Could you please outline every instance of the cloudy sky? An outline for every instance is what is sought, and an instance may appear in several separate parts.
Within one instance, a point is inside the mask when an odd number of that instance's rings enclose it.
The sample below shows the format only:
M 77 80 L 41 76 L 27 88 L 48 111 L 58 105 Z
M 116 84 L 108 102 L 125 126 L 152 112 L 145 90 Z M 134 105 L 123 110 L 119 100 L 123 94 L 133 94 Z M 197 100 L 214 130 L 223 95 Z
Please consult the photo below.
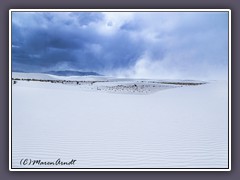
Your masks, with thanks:
M 145 78 L 155 78 L 214 79 L 226 79 L 228 66 L 228 12 L 12 12 L 12 66 L 14 71 L 38 72 L 42 72 L 54 70 L 67 70 L 92 71 L 107 75 L 122 77 Z

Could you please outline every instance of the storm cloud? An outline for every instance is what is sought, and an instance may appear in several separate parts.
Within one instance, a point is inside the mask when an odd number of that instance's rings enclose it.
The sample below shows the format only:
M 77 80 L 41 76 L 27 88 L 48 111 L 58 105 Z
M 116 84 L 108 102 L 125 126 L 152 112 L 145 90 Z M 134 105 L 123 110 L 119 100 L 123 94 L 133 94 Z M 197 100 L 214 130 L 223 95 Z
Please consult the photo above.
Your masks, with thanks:
M 228 12 L 12 12 L 12 60 L 13 70 L 31 72 L 40 72 L 52 70 L 68 70 L 93 71 L 108 75 L 125 77 L 148 78 L 227 78 L 228 64 Z

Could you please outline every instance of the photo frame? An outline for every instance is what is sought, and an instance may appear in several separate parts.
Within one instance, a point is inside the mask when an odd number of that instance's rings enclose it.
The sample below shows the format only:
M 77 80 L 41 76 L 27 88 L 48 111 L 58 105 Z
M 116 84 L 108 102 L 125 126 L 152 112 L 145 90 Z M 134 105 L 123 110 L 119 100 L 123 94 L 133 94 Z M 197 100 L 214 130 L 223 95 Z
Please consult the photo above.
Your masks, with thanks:
M 13 171 L 32 171 L 30 170 L 39 171 L 227 171 L 231 170 L 231 11 L 228 9 L 170 9 L 124 9 L 80 9 L 76 10 L 72 9 L 64 9 L 66 10 L 60 9 L 59 10 L 53 9 L 14 9 L 10 10 L 9 18 L 12 12 L 21 12 L 25 11 L 36 12 L 50 12 L 54 11 L 61 12 L 65 11 L 68 12 L 72 11 L 73 12 L 81 11 L 82 12 L 105 12 L 110 11 L 117 12 L 140 12 L 144 11 L 153 12 L 171 12 L 175 11 L 180 12 L 192 12 L 196 11 L 201 12 L 207 12 L 205 11 L 216 12 L 218 11 L 223 12 L 228 12 L 228 24 L 229 22 L 228 31 L 228 88 L 228 129 L 228 156 L 227 154 L 228 160 L 228 167 L 222 168 L 206 168 L 208 167 L 200 168 L 178 168 L 174 167 L 168 168 L 165 167 L 161 168 L 147 168 L 149 167 L 143 168 L 103 168 L 51 168 L 13 168 L 12 165 L 12 134 L 14 131 L 10 128 L 9 134 L 10 138 L 9 143 L 11 151 L 9 154 L 10 167 L 8 168 Z M 13 77 L 11 73 L 12 71 L 12 66 L 10 62 L 9 71 L 9 89 L 11 93 L 13 84 L 12 83 Z M 10 60 L 12 57 L 12 53 L 11 51 L 13 44 L 9 43 L 9 54 Z M 12 108 L 12 95 L 13 94 L 9 93 L 10 104 L 9 105 L 10 111 Z M 9 22 L 9 29 L 12 29 L 12 20 L 10 17 Z M 9 42 L 12 42 L 12 35 L 10 32 L 9 37 Z M 19 163 L 26 161 L 27 160 L 21 157 Z M 10 120 L 13 115 L 11 110 L 9 113 Z M 10 121 L 9 127 L 13 127 L 12 126 L 12 121 Z M 173 82 L 169 83 L 173 85 Z M 25 80 L 24 78 L 21 79 Z M 182 85 L 184 84 L 179 84 Z

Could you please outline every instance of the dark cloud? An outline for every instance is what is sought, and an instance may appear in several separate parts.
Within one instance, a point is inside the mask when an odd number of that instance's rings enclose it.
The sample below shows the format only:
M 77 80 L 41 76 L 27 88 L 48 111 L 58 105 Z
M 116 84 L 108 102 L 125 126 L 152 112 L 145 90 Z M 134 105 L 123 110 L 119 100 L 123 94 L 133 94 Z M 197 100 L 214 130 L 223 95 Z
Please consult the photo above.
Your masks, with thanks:
M 34 18 L 42 22 L 46 21 L 47 27 L 41 27 L 41 24 L 37 25 L 29 24 L 25 22 L 19 25 L 13 22 L 13 45 L 19 48 L 12 48 L 13 58 L 13 62 L 23 63 L 31 65 L 32 64 L 47 68 L 56 68 L 56 65 L 63 63 L 67 64 L 72 67 L 79 69 L 101 70 L 101 68 L 107 69 L 112 68 L 116 68 L 133 64 L 141 53 L 141 46 L 138 44 L 131 41 L 126 33 L 119 33 L 114 36 L 107 36 L 105 37 L 98 33 L 91 27 L 80 28 L 77 23 L 77 25 L 72 24 L 70 28 L 65 19 L 55 24 L 53 19 L 58 17 L 54 17 L 54 13 L 41 13 L 37 15 L 33 14 Z M 102 19 L 103 15 L 100 13 L 71 13 L 69 16 L 69 22 L 75 20 L 82 25 L 87 25 L 90 23 L 95 23 Z M 21 13 L 17 13 L 16 16 Z

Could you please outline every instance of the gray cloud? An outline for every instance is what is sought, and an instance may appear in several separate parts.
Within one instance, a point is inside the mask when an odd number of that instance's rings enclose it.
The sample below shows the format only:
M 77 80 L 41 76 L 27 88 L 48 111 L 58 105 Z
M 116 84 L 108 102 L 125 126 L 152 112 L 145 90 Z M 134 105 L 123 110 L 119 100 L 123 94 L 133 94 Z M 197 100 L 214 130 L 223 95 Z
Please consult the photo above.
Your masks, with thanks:
M 158 78 L 167 77 L 175 77 L 182 78 L 191 77 L 196 78 L 201 77 L 205 78 L 210 77 L 226 76 L 228 60 L 228 18 L 227 13 L 209 12 L 201 12 L 176 13 L 158 12 L 150 13 L 144 12 L 126 13 L 122 12 L 118 13 L 85 12 L 37 12 L 31 13 L 17 12 L 13 12 L 12 23 L 12 55 L 13 69 L 27 71 L 64 70 L 64 69 L 87 70 L 96 71 L 102 73 L 121 76 L 144 77 L 154 77 Z

